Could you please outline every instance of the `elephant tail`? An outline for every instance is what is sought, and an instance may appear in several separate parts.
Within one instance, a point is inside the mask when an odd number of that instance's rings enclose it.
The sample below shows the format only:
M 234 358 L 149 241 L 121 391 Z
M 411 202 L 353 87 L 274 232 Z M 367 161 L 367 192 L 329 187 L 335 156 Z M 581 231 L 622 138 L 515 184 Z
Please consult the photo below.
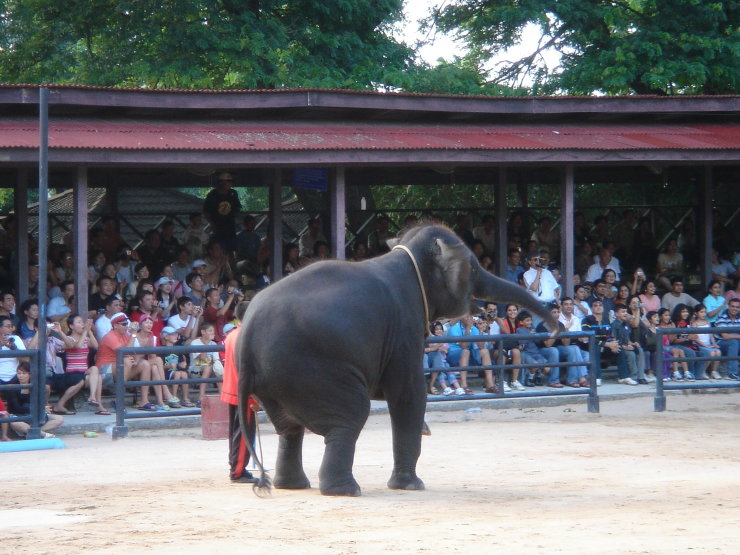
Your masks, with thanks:
M 254 493 L 259 497 L 265 497 L 270 495 L 272 487 L 272 481 L 255 449 L 255 437 L 250 437 L 248 423 L 249 418 L 257 418 L 257 410 L 259 410 L 259 403 L 254 394 L 254 369 L 241 343 L 244 338 L 244 330 L 242 330 L 236 350 L 238 354 L 237 358 L 239 375 L 238 386 L 239 419 L 241 431 L 251 458 L 257 466 L 260 475 L 257 482 L 253 486 Z M 260 424 L 255 420 L 255 431 Z

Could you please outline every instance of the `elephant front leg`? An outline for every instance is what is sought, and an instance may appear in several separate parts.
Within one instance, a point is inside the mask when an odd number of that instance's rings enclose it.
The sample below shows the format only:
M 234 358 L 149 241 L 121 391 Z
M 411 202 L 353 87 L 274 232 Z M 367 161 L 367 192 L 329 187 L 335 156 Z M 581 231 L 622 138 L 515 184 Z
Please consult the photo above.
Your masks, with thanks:
M 302 446 L 305 428 L 301 427 L 298 429 L 283 433 L 279 438 L 278 452 L 276 466 L 276 475 L 273 483 L 276 488 L 281 489 L 306 489 L 311 487 L 302 465 Z
M 417 392 L 389 404 L 393 435 L 394 469 L 387 484 L 390 489 L 425 490 L 424 482 L 416 475 L 416 466 L 421 450 L 421 436 L 424 428 L 425 394 L 422 383 L 419 390 L 422 394 L 418 396 Z
M 354 478 L 352 472 L 355 448 L 358 433 L 345 429 L 334 429 L 325 435 L 325 451 L 321 467 L 319 472 L 320 490 L 323 495 L 336 496 L 361 496 L 361 488 Z

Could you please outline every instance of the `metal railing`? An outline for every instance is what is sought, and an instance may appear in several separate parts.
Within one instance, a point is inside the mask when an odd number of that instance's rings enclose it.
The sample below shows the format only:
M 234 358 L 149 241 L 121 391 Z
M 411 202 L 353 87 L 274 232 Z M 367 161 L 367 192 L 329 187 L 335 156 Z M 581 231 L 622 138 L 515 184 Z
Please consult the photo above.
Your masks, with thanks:
M 713 336 L 722 333 L 740 333 L 740 326 L 728 326 L 719 328 L 714 327 L 706 328 L 657 328 L 656 333 L 657 346 L 656 351 L 656 366 L 654 370 L 656 378 L 656 395 L 654 399 L 654 412 L 664 412 L 666 408 L 665 391 L 670 391 L 696 389 L 740 388 L 740 382 L 720 383 L 701 380 L 688 383 L 677 383 L 673 382 L 665 384 L 663 374 L 663 367 L 665 362 L 672 364 L 713 361 L 722 361 L 739 360 L 740 357 L 721 356 L 717 357 L 674 357 L 666 359 L 663 353 L 663 336 L 667 335 L 690 334 L 709 334 Z
M 424 375 L 442 371 L 459 371 L 478 372 L 488 370 L 496 371 L 496 383 L 500 393 L 486 393 L 460 396 L 455 398 L 443 396 L 428 396 L 430 402 L 511 397 L 540 397 L 582 395 L 588 395 L 588 412 L 599 413 L 599 401 L 596 382 L 597 368 L 599 361 L 597 354 L 598 347 L 593 330 L 580 332 L 566 332 L 558 335 L 558 339 L 567 338 L 575 339 L 584 337 L 588 338 L 589 362 L 528 363 L 504 364 L 504 341 L 541 340 L 551 339 L 550 333 L 537 333 L 524 336 L 519 334 L 508 334 L 461 336 L 443 336 L 428 338 L 425 343 L 496 343 L 495 348 L 498 352 L 497 363 L 487 366 L 475 366 L 435 368 L 423 369 Z M 559 389 L 552 391 L 503 392 L 504 370 L 519 368 L 520 369 L 541 368 L 544 366 L 551 367 L 588 366 L 589 388 Z
M 45 415 L 45 386 L 46 382 L 45 369 L 40 369 L 38 363 L 39 349 L 32 350 L 0 350 L 0 358 L 30 358 L 30 384 L 18 384 L 4 383 L 0 384 L 0 391 L 29 389 L 31 393 L 30 415 L 19 416 L 15 415 L 0 419 L 0 423 L 27 422 L 31 424 L 26 436 L 27 439 L 38 439 L 42 438 L 41 429 Z
M 127 413 L 125 406 L 125 390 L 129 387 L 168 385 L 212 383 L 220 383 L 223 379 L 219 377 L 209 378 L 193 378 L 177 380 L 168 379 L 160 380 L 143 380 L 124 381 L 124 357 L 128 355 L 147 355 L 152 354 L 165 356 L 170 354 L 211 353 L 224 352 L 224 345 L 215 345 L 158 347 L 126 347 L 116 350 L 115 407 L 116 422 L 112 429 L 112 439 L 126 438 L 128 434 L 128 427 L 125 423 L 126 419 L 197 415 L 202 414 L 199 408 L 170 411 L 157 412 Z

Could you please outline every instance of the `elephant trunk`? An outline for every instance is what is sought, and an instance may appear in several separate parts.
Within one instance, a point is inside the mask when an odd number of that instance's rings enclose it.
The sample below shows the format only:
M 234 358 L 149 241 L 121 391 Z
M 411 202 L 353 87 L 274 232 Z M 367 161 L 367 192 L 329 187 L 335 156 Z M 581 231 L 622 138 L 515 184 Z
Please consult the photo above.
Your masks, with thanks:
M 498 277 L 485 271 L 478 272 L 479 278 L 474 282 L 473 294 L 476 299 L 487 301 L 500 302 L 507 302 L 516 304 L 543 318 L 547 322 L 548 326 L 551 330 L 558 330 L 558 323 L 552 316 L 549 310 L 527 291 L 521 287 L 513 283 Z

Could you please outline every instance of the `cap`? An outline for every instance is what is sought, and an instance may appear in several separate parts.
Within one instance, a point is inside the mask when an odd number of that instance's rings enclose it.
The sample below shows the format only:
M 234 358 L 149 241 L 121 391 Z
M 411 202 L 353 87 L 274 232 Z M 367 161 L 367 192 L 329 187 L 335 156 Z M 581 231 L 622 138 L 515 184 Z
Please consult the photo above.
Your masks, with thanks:
M 232 181 L 233 179 L 233 175 L 228 172 L 223 172 L 218 175 L 218 180 L 221 181 Z
M 167 283 L 172 283 L 176 280 L 174 280 L 168 277 L 163 276 L 158 279 L 156 283 L 155 282 L 156 287 L 159 287 Z
M 137 321 L 140 323 L 148 319 L 150 320 L 154 320 L 153 319 L 150 315 L 145 313 L 142 313 L 138 316 Z
M 236 328 L 236 327 L 234 324 L 228 323 L 223 326 L 223 333 L 225 334 L 232 330 Z
M 194 269 L 201 266 L 206 266 L 207 264 L 204 260 L 200 259 L 198 259 L 193 262 L 192 267 Z
M 174 327 L 170 326 L 165 326 L 162 330 L 161 334 L 165 335 L 175 334 L 178 332 L 177 331 Z
M 125 313 L 121 312 L 118 313 L 115 313 L 111 318 L 111 324 L 115 324 L 120 323 L 125 321 L 126 323 L 130 322 L 128 317 Z

